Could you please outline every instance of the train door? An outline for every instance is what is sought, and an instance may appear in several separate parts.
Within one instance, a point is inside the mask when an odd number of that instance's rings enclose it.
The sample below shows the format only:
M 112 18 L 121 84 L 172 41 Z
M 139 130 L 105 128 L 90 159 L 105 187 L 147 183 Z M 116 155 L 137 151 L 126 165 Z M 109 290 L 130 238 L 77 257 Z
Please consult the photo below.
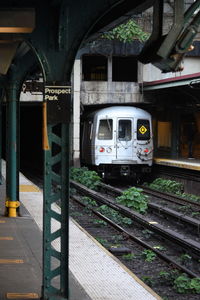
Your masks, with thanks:
M 83 163 L 87 164 L 91 164 L 92 162 L 92 153 L 94 146 L 93 148 L 92 142 L 93 124 L 93 122 L 87 120 L 83 125 L 82 145 L 82 151 L 81 149 L 82 155 L 81 160 L 82 158 Z
M 131 118 L 118 118 L 117 121 L 117 127 L 116 146 L 116 153 L 117 159 L 126 160 L 132 159 L 133 151 L 133 146 L 132 148 L 133 142 L 133 119 Z

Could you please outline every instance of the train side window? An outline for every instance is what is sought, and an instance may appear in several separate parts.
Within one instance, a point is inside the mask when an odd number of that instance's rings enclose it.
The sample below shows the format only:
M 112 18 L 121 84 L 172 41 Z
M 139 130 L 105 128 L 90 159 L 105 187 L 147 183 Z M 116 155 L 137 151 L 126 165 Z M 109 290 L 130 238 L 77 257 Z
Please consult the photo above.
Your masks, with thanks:
M 138 119 L 137 122 L 137 140 L 149 140 L 150 138 L 150 124 L 149 120 L 142 119 Z
M 132 137 L 131 132 L 132 132 L 131 127 L 131 120 L 119 120 L 118 131 L 118 137 L 119 141 L 130 141 Z
M 83 140 L 88 141 L 92 139 L 93 125 L 94 124 L 90 121 L 88 122 L 84 122 L 83 127 L 83 138 L 84 136 Z
M 113 120 L 111 119 L 104 119 L 100 120 L 99 124 L 98 135 L 98 139 L 101 140 L 111 140 L 113 137 Z

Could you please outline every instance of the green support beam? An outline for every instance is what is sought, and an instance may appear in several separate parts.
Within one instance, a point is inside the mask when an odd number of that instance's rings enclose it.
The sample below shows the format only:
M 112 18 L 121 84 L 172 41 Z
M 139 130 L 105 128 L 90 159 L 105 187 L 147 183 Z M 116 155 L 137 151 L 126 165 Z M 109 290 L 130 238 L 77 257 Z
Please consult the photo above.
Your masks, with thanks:
M 7 95 L 7 134 L 6 141 L 7 139 L 6 148 L 6 163 L 7 161 L 6 168 L 6 215 L 9 217 L 17 217 L 17 209 L 19 206 L 19 200 L 18 191 L 19 184 L 18 177 L 19 169 L 18 171 L 17 148 L 17 138 L 18 140 L 17 133 L 18 129 L 17 106 L 18 85 L 15 82 L 11 82 L 6 89 Z

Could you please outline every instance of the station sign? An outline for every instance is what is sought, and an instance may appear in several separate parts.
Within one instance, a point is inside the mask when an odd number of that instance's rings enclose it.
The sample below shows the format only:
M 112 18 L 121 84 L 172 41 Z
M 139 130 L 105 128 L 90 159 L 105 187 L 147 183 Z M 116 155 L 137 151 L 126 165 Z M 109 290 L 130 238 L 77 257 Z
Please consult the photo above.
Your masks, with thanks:
M 60 122 L 65 123 L 69 123 L 70 121 L 71 109 L 71 85 L 53 85 L 48 84 L 50 85 L 45 85 L 44 90 L 44 100 L 47 104 L 47 123 L 52 124 L 58 123 Z
M 61 101 L 67 95 L 71 94 L 71 86 L 45 86 L 45 95 L 44 100 L 47 101 Z

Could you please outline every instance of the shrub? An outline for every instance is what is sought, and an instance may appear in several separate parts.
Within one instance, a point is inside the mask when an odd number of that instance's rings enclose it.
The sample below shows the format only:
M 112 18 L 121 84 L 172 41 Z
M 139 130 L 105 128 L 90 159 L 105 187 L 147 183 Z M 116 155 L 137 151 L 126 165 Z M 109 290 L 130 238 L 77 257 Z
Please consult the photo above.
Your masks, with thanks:
M 94 190 L 97 190 L 101 179 L 95 171 L 91 171 L 87 168 L 86 167 L 78 168 L 72 167 L 70 170 L 70 179 L 71 179 L 86 186 L 87 187 Z
M 161 178 L 157 178 L 151 183 L 149 185 L 150 188 L 164 192 L 166 192 L 176 194 L 180 194 L 182 193 L 184 188 L 183 184 L 175 181 Z
M 140 213 L 145 213 L 148 207 L 148 196 L 143 194 L 143 190 L 141 188 L 131 187 L 123 192 L 121 196 L 117 197 L 117 202 L 123 205 Z

